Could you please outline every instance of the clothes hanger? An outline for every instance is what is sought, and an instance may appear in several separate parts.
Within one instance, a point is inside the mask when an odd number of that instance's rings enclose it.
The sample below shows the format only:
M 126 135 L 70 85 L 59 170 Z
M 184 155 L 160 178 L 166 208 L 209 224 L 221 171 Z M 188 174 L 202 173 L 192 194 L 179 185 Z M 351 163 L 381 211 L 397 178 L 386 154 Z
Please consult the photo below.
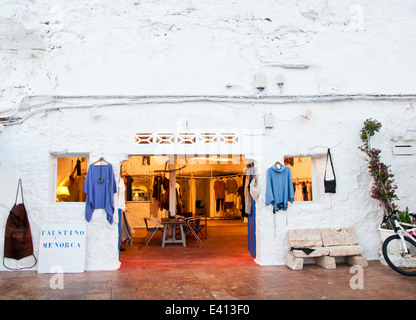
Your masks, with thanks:
M 92 164 L 95 164 L 99 162 L 104 162 L 108 164 L 108 162 L 102 157 L 95 162 Z
M 276 165 L 278 169 L 280 169 L 282 165 L 280 161 L 276 161 L 275 164 Z
M 100 176 L 97 181 L 99 181 L 97 182 L 101 184 L 105 181 L 104 180 L 102 176 L 102 166 L 98 166 L 100 167 Z M 94 165 L 99 162 L 104 162 L 108 164 L 110 163 L 108 162 L 102 157 L 95 162 L 92 164 Z

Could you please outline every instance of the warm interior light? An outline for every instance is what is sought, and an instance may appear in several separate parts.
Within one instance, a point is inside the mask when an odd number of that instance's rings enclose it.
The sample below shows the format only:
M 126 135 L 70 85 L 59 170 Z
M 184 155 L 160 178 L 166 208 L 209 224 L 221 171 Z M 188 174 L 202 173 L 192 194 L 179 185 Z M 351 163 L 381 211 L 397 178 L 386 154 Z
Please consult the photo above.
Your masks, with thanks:
M 68 196 L 70 195 L 68 187 L 64 186 L 59 186 L 57 189 L 57 195 L 60 196 Z

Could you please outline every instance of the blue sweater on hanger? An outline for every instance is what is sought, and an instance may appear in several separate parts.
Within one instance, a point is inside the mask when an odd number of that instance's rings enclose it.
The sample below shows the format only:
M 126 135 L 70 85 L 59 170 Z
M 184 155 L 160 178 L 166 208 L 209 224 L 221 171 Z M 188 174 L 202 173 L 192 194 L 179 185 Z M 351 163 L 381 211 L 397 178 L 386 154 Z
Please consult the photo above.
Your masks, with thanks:
M 273 204 L 273 213 L 280 210 L 287 210 L 289 200 L 292 204 L 294 200 L 294 191 L 293 187 L 292 176 L 290 168 L 285 166 L 286 165 L 281 165 L 280 170 L 275 164 L 267 170 L 266 193 L 266 205 Z
M 114 202 L 114 194 L 117 190 L 113 169 L 111 164 L 109 163 L 106 165 L 96 165 L 92 164 L 89 166 L 84 184 L 83 191 L 87 194 L 86 201 L 86 207 L 85 216 L 87 221 L 89 222 L 92 216 L 94 209 L 103 208 L 107 215 L 107 219 L 110 224 L 113 224 Z

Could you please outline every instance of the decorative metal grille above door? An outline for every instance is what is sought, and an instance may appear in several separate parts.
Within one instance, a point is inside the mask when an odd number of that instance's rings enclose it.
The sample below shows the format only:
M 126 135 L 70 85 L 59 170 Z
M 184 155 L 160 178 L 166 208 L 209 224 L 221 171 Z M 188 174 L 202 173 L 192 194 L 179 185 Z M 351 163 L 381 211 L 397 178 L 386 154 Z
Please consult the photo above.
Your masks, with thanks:
M 204 144 L 215 144 L 219 143 L 224 144 L 236 144 L 239 142 L 239 138 L 238 134 L 234 133 L 180 133 L 176 134 L 172 133 L 137 133 L 135 137 L 135 143 L 138 144 Z

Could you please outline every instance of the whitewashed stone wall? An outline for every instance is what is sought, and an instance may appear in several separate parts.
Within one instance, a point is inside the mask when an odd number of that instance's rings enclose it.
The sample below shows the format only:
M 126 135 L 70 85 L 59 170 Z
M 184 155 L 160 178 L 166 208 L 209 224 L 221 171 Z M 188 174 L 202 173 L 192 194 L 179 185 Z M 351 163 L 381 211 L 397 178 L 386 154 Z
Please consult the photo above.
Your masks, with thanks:
M 0 10 L 0 109 L 5 117 L 19 107 L 19 116 L 30 115 L 30 111 L 21 109 L 31 106 L 33 112 L 49 98 L 21 100 L 26 96 L 163 95 L 187 97 L 192 95 L 256 96 L 346 94 L 356 93 L 379 94 L 407 94 L 416 92 L 414 55 L 416 51 L 414 38 L 416 6 L 413 1 L 384 1 L 380 4 L 373 1 L 139 1 L 83 2 L 20 1 L 5 0 Z M 137 132 L 180 131 L 184 120 L 189 120 L 189 131 L 233 131 L 241 134 L 241 153 L 256 161 L 262 192 L 258 203 L 257 220 L 257 262 L 262 265 L 283 263 L 287 250 L 286 229 L 300 227 L 354 226 L 368 259 L 377 259 L 380 246 L 377 230 L 381 215 L 378 204 L 370 198 L 371 182 L 361 150 L 358 132 L 366 118 L 373 117 L 383 123 L 382 131 L 372 141 L 375 146 L 381 148 L 383 159 L 395 174 L 401 206 L 416 210 L 416 201 L 414 196 L 415 156 L 393 156 L 392 142 L 416 141 L 414 102 L 410 101 L 352 101 L 273 104 L 204 101 L 176 103 L 158 103 L 100 106 L 104 100 L 71 99 L 72 108 L 38 111 L 19 124 L 1 127 L 0 140 L 0 246 L 4 244 L 4 225 L 15 198 L 17 179 L 22 178 L 34 240 L 35 254 L 39 243 L 39 231 L 42 223 L 84 222 L 84 204 L 58 204 L 54 202 L 55 156 L 87 155 L 91 162 L 103 156 L 113 164 L 117 175 L 118 165 L 130 155 L 161 151 L 159 147 L 136 145 L 133 138 Z M 265 172 L 282 155 L 313 157 L 314 202 L 291 204 L 287 212 L 273 215 L 272 208 L 264 205 Z M 88 227 L 87 269 L 115 269 L 119 266 L 117 246 L 117 225 L 110 226 L 101 212 L 96 211 Z M 331 147 L 338 184 L 336 195 L 323 194 L 323 176 L 326 150 Z M 267 87 L 260 95 L 254 87 L 254 76 L 259 70 L 266 75 Z M 273 129 L 264 129 L 264 114 L 272 114 Z M 286 79 L 282 90 L 273 82 L 279 73 Z M 298 64 L 309 68 L 281 68 L 277 64 Z M 309 120 L 300 115 L 306 110 L 312 112 Z

